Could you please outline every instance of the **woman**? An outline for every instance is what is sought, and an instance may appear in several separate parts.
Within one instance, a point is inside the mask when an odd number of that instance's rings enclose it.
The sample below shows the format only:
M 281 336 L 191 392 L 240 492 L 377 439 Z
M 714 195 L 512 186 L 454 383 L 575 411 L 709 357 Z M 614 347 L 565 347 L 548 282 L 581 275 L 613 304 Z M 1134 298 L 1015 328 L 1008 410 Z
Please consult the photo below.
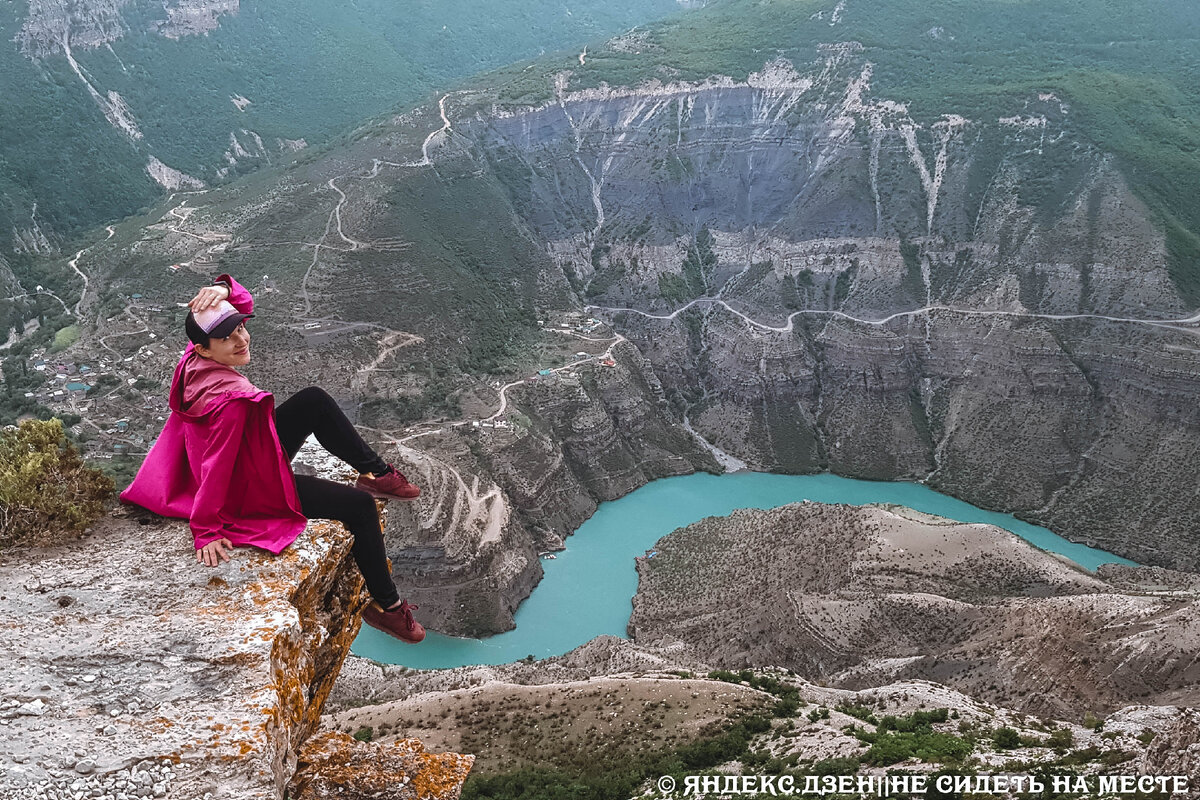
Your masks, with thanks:
M 373 598 L 362 616 L 367 624 L 406 642 L 421 642 L 426 631 L 411 615 L 415 607 L 400 598 L 390 574 L 374 496 L 413 499 L 421 492 L 365 443 L 330 396 L 318 387 L 306 388 L 275 408 L 272 394 L 258 389 L 236 369 L 250 362 L 250 336 L 244 321 L 253 316 L 253 297 L 229 275 L 221 275 L 213 286 L 202 288 L 190 302 L 185 328 L 191 341 L 176 368 L 169 395 L 170 416 L 131 485 L 121 495 L 121 501 L 138 504 L 164 516 L 188 518 L 194 536 L 197 561 L 211 567 L 229 559 L 226 547 L 256 546 L 278 554 L 304 530 L 308 518 L 337 519 L 355 536 L 351 552 Z M 294 476 L 289 464 L 310 433 L 325 449 L 361 472 L 355 487 L 310 476 Z

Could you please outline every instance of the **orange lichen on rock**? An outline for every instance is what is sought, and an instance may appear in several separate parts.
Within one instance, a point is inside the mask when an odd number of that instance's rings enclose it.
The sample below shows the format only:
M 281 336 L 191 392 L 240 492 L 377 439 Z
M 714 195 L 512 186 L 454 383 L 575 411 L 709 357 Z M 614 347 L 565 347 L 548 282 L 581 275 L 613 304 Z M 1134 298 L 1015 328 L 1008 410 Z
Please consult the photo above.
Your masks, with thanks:
M 451 753 L 430 754 L 418 740 L 406 739 L 388 744 L 360 742 L 343 733 L 330 732 L 311 738 L 302 751 L 295 778 L 289 788 L 289 797 L 298 800 L 323 800 L 336 797 L 342 800 L 372 799 L 379 800 L 457 800 L 475 757 Z

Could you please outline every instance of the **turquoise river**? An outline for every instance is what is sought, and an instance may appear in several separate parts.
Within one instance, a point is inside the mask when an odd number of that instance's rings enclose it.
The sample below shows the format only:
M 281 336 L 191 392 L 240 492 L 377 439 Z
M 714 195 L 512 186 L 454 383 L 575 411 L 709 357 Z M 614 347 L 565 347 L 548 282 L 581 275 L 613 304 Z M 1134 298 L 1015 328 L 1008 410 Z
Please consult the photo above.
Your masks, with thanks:
M 625 637 L 637 583 L 634 560 L 672 530 L 710 516 L 724 516 L 739 508 L 772 508 L 803 500 L 860 505 L 875 503 L 897 504 L 962 522 L 989 523 L 1012 532 L 1040 548 L 1064 555 L 1090 571 L 1103 562 L 1134 563 L 1103 551 L 1070 542 L 1044 528 L 1026 523 L 1006 514 L 986 511 L 914 483 L 861 481 L 826 474 L 799 476 L 741 472 L 718 476 L 702 473 L 657 480 L 615 501 L 601 503 L 594 515 L 566 540 L 567 549 L 544 561 L 545 577 L 515 614 L 516 629 L 483 639 L 461 639 L 430 633 L 421 645 L 406 645 L 365 626 L 352 647 L 356 655 L 420 669 L 446 668 L 466 665 L 510 663 L 530 655 L 541 658 L 562 654 L 602 634 Z

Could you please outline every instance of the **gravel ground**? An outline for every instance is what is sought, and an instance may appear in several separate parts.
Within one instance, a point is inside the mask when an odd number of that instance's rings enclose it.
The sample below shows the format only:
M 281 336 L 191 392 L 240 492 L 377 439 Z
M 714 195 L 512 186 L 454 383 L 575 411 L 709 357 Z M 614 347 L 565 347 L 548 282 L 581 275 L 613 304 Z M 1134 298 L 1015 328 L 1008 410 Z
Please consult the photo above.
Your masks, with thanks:
M 176 767 L 171 760 L 144 760 L 128 768 L 100 774 L 95 772 L 95 762 L 86 758 L 68 759 L 62 768 L 46 768 L 47 778 L 39 780 L 26 780 L 10 774 L 0 786 L 6 800 L 136 800 L 140 798 L 169 798 L 172 784 L 176 776 Z

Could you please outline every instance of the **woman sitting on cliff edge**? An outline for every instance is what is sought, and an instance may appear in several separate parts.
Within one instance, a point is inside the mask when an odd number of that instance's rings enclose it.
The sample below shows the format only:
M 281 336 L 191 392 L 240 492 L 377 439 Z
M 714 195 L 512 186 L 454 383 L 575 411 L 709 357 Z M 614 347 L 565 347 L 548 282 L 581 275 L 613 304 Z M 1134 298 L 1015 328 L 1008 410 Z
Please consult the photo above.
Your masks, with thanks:
M 194 536 L 197 561 L 211 567 L 230 559 L 225 548 L 253 546 L 278 554 L 303 531 L 309 518 L 341 520 L 354 537 L 352 554 L 374 600 L 363 613 L 364 622 L 405 642 L 421 642 L 426 631 L 411 615 L 415 607 L 400 598 L 390 573 L 378 514 L 373 496 L 412 499 L 421 491 L 369 447 L 330 396 L 317 386 L 303 389 L 275 408 L 272 394 L 258 389 L 236 369 L 250 362 L 250 336 L 244 321 L 253 315 L 253 296 L 229 275 L 221 275 L 213 286 L 203 288 L 188 304 L 186 328 L 190 342 L 174 372 L 169 397 L 170 416 L 132 483 L 121 495 L 121 501 L 137 504 L 161 515 L 188 519 Z M 355 487 L 315 477 L 294 475 L 289 464 L 311 433 L 325 449 L 361 473 Z

